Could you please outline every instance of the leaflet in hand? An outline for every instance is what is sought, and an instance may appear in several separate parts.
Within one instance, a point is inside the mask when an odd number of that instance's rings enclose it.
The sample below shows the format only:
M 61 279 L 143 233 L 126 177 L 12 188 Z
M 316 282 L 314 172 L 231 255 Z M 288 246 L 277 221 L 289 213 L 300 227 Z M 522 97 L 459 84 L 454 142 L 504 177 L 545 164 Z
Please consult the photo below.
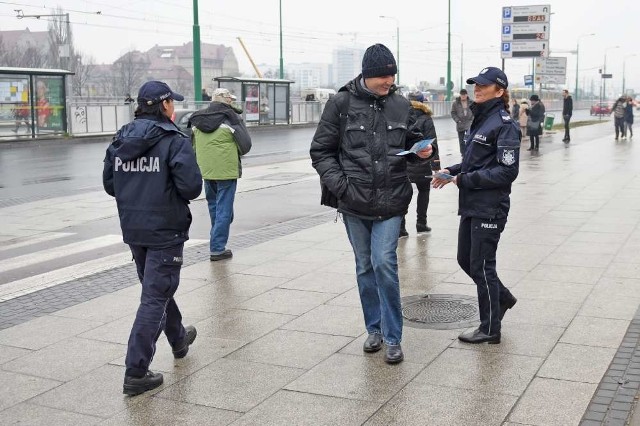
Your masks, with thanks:
M 433 139 L 425 139 L 415 143 L 410 149 L 396 154 L 401 156 L 413 153 L 414 154 L 427 148 L 435 139 L 431 138 Z
M 436 178 L 446 180 L 451 180 L 455 177 L 451 175 L 446 173 L 441 172 L 437 172 L 432 175 Z

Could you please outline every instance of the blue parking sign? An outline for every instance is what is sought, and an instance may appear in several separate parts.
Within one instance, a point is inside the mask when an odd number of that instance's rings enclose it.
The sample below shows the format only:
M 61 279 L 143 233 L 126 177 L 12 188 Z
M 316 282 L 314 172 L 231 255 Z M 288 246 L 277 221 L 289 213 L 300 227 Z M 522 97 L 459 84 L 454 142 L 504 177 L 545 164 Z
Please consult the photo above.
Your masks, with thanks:
M 503 7 L 503 19 L 506 19 L 511 18 L 511 8 L 509 7 Z
M 506 34 L 505 35 L 511 34 L 511 25 L 503 25 L 503 29 L 502 34 Z
M 511 43 L 502 43 L 502 51 L 505 52 L 509 52 L 511 49 Z

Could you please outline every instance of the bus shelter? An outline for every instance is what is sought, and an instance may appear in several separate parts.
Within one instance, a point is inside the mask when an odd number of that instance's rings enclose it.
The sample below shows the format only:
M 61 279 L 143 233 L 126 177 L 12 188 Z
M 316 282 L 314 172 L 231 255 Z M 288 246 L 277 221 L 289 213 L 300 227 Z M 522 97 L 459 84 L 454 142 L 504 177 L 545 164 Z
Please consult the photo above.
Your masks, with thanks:
M 261 125 L 290 124 L 291 120 L 290 95 L 290 85 L 295 82 L 290 80 L 276 79 L 225 77 L 223 76 L 212 79 L 217 83 L 217 87 L 228 89 L 237 99 L 236 101 L 243 110 L 246 122 Z
M 66 84 L 66 77 L 74 73 L 66 70 L 0 67 L 0 139 L 22 139 L 56 135 L 63 135 L 67 133 Z

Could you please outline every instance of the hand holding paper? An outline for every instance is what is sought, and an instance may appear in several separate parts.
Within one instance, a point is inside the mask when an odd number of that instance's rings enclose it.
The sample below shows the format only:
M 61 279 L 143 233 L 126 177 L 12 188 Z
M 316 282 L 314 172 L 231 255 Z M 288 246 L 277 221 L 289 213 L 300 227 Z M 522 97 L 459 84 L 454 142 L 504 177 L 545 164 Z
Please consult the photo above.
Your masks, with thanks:
M 431 138 L 433 139 L 425 139 L 415 143 L 414 144 L 409 150 L 406 150 L 396 154 L 397 155 L 402 156 L 413 153 L 413 154 L 417 154 L 418 152 L 423 150 L 427 148 L 435 139 Z

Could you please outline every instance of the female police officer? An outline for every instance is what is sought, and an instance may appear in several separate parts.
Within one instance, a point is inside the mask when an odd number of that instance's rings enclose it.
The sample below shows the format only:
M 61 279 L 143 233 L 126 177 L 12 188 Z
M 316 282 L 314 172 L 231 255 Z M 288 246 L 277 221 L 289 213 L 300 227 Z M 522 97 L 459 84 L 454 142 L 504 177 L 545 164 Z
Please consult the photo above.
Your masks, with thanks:
M 459 188 L 459 210 L 460 220 L 457 257 L 459 265 L 476 282 L 481 323 L 478 329 L 460 335 L 459 340 L 469 343 L 500 343 L 501 333 L 501 321 L 506 311 L 516 303 L 516 299 L 502 283 L 496 274 L 496 254 L 498 242 L 506 223 L 509 209 L 511 185 L 518 175 L 521 132 L 510 116 L 508 104 L 509 100 L 507 76 L 498 68 L 486 67 L 477 76 L 467 80 L 467 84 L 474 84 L 475 103 L 472 107 L 474 119 L 466 137 L 466 149 L 461 163 L 442 170 L 454 178 L 438 175 L 432 181 L 433 188 L 440 188 L 452 181 Z

